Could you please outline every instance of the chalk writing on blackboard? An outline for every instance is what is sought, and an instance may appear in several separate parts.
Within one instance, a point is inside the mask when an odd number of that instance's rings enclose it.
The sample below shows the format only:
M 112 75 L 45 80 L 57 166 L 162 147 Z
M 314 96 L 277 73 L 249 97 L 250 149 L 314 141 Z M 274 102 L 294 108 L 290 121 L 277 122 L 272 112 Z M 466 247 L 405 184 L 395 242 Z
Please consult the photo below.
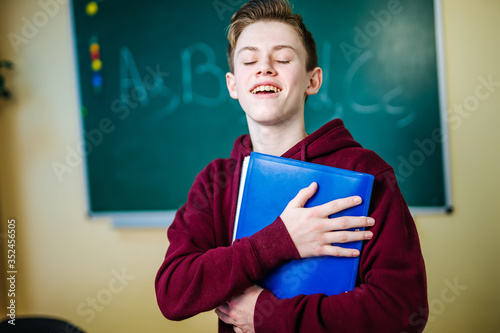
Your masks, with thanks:
M 195 103 L 208 108 L 215 108 L 220 106 L 226 101 L 227 93 L 224 71 L 216 65 L 216 60 L 215 51 L 208 45 L 204 43 L 198 42 L 181 51 L 182 67 L 183 97 L 183 103 L 188 104 Z M 194 91 L 193 88 L 193 80 L 196 76 L 207 75 L 212 75 L 214 83 L 218 84 L 218 94 L 214 97 L 208 97 Z M 193 67 L 192 60 L 194 53 L 200 53 L 204 55 L 206 60 L 205 63 L 199 64 Z
M 380 102 L 372 104 L 361 104 L 356 101 L 353 92 L 354 91 L 353 84 L 355 76 L 361 69 L 365 65 L 374 57 L 373 51 L 369 50 L 364 52 L 351 63 L 346 73 L 344 81 L 344 87 L 347 105 L 354 111 L 361 114 L 369 114 L 381 112 L 385 112 L 390 115 L 400 117 L 395 120 L 397 127 L 404 127 L 409 125 L 415 118 L 415 114 L 406 106 L 397 106 L 390 104 L 396 99 L 404 94 L 404 87 L 400 84 L 396 85 L 396 86 L 377 98 Z

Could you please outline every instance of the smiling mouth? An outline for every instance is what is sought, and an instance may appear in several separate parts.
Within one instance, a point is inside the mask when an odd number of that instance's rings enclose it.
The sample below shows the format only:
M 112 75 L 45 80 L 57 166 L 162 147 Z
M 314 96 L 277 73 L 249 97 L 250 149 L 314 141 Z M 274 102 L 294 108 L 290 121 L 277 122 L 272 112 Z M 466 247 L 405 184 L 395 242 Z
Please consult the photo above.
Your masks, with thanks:
M 266 85 L 260 85 L 262 86 L 258 86 L 251 91 L 252 94 L 273 94 L 281 92 L 281 89 L 278 88 L 274 86 Z

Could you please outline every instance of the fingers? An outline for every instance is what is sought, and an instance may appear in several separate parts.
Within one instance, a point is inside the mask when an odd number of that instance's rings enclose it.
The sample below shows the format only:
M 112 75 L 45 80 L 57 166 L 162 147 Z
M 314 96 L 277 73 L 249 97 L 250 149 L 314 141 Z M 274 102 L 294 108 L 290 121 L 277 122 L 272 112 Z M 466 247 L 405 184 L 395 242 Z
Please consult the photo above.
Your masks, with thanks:
M 325 222 L 321 231 L 326 231 L 343 230 L 361 228 L 367 227 L 371 227 L 375 224 L 375 220 L 370 217 L 362 217 L 344 216 L 346 217 L 329 218 L 324 220 Z
M 254 292 L 259 292 L 263 290 L 263 288 L 261 288 L 261 287 L 257 285 L 254 285 L 246 289 L 243 293 L 244 294 L 246 294 Z
M 316 191 L 318 186 L 316 182 L 314 182 L 309 185 L 310 186 L 299 191 L 295 198 L 290 201 L 289 206 L 296 207 L 300 208 L 304 206 L 309 199 L 313 196 Z
M 369 240 L 373 237 L 373 233 L 370 231 L 331 231 L 323 234 L 322 238 L 323 244 L 320 248 L 319 255 L 323 255 L 341 257 L 356 257 L 360 255 L 359 251 L 355 249 L 345 248 L 331 244 L 337 244 Z M 352 221 L 362 221 L 369 226 L 373 225 L 375 219 L 363 217 L 365 218 L 345 218 L 344 221 L 351 221 L 351 223 L 360 224 Z
M 230 308 L 229 304 L 228 303 L 224 303 L 224 304 L 219 306 L 217 309 L 222 312 L 226 314 L 229 314 Z
M 220 319 L 227 324 L 232 325 L 236 324 L 235 323 L 235 321 L 227 314 L 222 311 L 221 311 L 220 307 L 216 309 L 215 312 L 217 315 L 219 319 Z
M 337 231 L 333 232 L 328 232 L 323 235 L 323 240 L 325 244 L 342 243 L 347 243 L 351 242 L 369 240 L 373 237 L 373 233 L 370 231 Z
M 322 216 L 326 217 L 328 216 L 344 210 L 348 208 L 353 207 L 360 204 L 363 200 L 358 196 L 354 196 L 350 197 L 334 200 L 319 206 L 317 206 L 319 212 Z
M 351 249 L 338 247 L 337 246 L 325 245 L 322 249 L 320 255 L 323 256 L 345 257 L 356 257 L 360 255 L 359 251 L 355 249 Z

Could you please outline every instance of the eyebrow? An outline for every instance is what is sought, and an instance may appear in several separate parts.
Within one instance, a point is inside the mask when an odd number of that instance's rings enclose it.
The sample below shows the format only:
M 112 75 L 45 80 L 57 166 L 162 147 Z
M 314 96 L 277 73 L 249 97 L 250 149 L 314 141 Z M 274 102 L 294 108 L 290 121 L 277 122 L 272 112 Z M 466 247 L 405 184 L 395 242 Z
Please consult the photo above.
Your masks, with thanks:
M 284 49 L 291 49 L 293 52 L 298 54 L 298 52 L 293 46 L 289 45 L 277 45 L 273 47 L 273 51 L 278 51 Z M 259 50 L 259 48 L 252 46 L 246 46 L 242 48 L 237 52 L 237 54 L 238 56 L 241 52 L 246 51 L 258 52 Z

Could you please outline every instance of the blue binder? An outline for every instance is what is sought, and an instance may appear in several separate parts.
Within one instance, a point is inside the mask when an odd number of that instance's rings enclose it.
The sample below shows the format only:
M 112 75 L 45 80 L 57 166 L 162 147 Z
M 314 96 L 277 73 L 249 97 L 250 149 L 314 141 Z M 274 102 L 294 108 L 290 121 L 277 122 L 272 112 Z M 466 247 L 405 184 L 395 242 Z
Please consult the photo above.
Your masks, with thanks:
M 348 216 L 367 216 L 374 177 L 371 175 L 302 161 L 252 152 L 248 161 L 248 165 L 244 167 L 242 181 L 240 185 L 240 195 L 233 239 L 239 239 L 250 236 L 273 222 L 283 211 L 288 203 L 296 196 L 300 189 L 307 187 L 313 182 L 317 182 L 319 186 L 315 194 L 307 203 L 305 207 L 313 207 L 337 199 L 357 195 L 364 199 L 361 204 L 332 215 L 329 217 Z M 320 293 L 328 295 L 334 295 L 354 289 L 360 257 L 353 258 L 325 256 L 294 260 L 276 269 L 259 283 L 262 287 L 269 290 L 279 298 L 290 298 L 303 294 L 307 295 Z M 362 241 L 340 244 L 344 248 L 354 248 L 361 251 Z

